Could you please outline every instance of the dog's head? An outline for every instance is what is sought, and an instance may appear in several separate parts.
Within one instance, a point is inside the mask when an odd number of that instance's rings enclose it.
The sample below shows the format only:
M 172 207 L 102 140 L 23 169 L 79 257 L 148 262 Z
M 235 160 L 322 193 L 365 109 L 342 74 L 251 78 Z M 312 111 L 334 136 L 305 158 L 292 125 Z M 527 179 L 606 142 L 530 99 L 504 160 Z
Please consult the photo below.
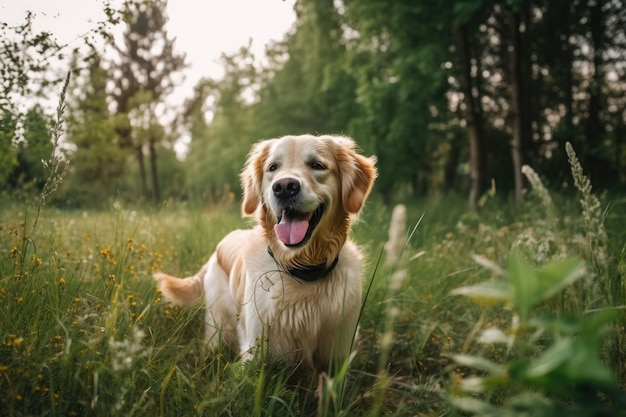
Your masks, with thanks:
M 347 238 L 351 220 L 359 214 L 376 176 L 375 158 L 367 158 L 356 153 L 354 140 L 339 136 L 320 136 L 302 135 L 266 140 L 258 143 L 252 148 L 241 176 L 244 193 L 242 208 L 244 215 L 255 216 L 262 227 L 277 261 L 284 266 L 300 266 L 332 263 Z

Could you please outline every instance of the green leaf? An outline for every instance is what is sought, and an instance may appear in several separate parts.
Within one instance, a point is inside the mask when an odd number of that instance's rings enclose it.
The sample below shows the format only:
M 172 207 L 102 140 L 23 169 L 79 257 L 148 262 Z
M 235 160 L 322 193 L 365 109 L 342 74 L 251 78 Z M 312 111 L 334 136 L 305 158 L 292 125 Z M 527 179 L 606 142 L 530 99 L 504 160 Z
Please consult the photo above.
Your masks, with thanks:
M 577 258 L 569 258 L 552 262 L 537 271 L 537 277 L 542 300 L 545 300 L 559 293 L 563 290 L 571 285 L 579 279 L 583 277 L 586 272 L 585 266 L 583 261 Z
M 564 376 L 571 382 L 587 383 L 597 386 L 610 387 L 614 386 L 615 379 L 611 371 L 606 367 L 595 353 L 590 351 L 580 346 L 575 355 L 568 361 L 567 366 L 564 371 Z
M 530 361 L 520 376 L 530 380 L 544 378 L 561 366 L 574 354 L 574 345 L 572 339 L 566 338 L 558 341 L 547 349 L 538 357 Z
M 462 295 L 467 297 L 477 304 L 481 304 L 492 305 L 498 303 L 507 303 L 511 302 L 511 286 L 505 282 L 484 282 L 475 285 L 457 288 L 449 293 L 452 295 Z
M 511 408 L 515 409 L 519 413 L 515 415 L 550 416 L 554 416 L 554 402 L 541 393 L 526 391 L 528 392 L 523 392 L 510 398 L 509 403 Z
M 506 371 L 504 366 L 498 364 L 487 359 L 481 357 L 468 355 L 453 355 L 452 357 L 455 362 L 460 365 L 474 368 L 480 370 L 486 371 L 492 374 L 499 375 L 504 375 Z
M 527 318 L 532 308 L 559 293 L 585 275 L 584 261 L 576 258 L 571 258 L 554 261 L 537 270 L 525 261 L 520 254 L 515 252 L 510 255 L 507 269 L 514 288 L 514 304 L 522 318 Z
M 459 397 L 451 399 L 453 406 L 463 411 L 479 415 L 488 416 L 492 415 L 495 416 L 500 416 L 502 411 L 486 402 L 473 398 L 469 397 L 465 397 L 457 398 Z
M 557 391 L 571 384 L 588 384 L 598 386 L 615 387 L 615 380 L 613 374 L 602 362 L 599 358 L 599 349 L 588 345 L 584 340 L 575 339 L 571 336 L 558 341 L 547 349 L 538 357 L 526 363 L 516 363 L 509 367 L 509 371 L 513 378 L 523 381 L 532 386 L 542 386 Z
M 539 300 L 538 296 L 540 291 L 537 275 L 532 267 L 523 259 L 519 253 L 513 252 L 509 257 L 507 270 L 513 285 L 513 292 L 514 304 L 519 313 L 522 318 L 526 318 L 531 309 Z
M 459 386 L 460 390 L 466 393 L 481 393 L 486 391 L 486 388 L 484 378 L 480 377 L 469 377 L 461 380 Z
M 506 386 L 510 383 L 510 379 L 508 375 L 503 374 L 501 375 L 482 377 L 468 377 L 461 380 L 458 386 L 459 390 L 465 393 L 479 393 L 488 392 L 499 387 Z

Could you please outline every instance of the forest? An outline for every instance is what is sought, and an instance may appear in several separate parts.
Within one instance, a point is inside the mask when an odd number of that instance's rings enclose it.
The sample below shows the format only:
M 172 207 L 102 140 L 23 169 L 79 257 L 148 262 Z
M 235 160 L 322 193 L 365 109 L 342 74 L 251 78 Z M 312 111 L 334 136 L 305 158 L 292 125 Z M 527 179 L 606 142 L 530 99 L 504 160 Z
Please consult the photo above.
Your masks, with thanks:
M 167 96 L 173 92 L 187 63 L 167 25 L 167 2 L 126 2 L 120 11 L 106 4 L 107 20 L 99 23 L 84 40 L 89 49 L 68 51 L 56 43 L 53 33 L 34 33 L 30 15 L 20 27 L 3 25 L 1 109 L 2 113 L 0 183 L 4 191 L 42 188 L 44 175 L 40 162 L 51 153 L 55 114 L 47 114 L 37 99 L 59 95 L 66 72 L 71 75 L 66 94 L 62 136 L 56 150 L 68 164 L 68 176 L 53 199 L 56 204 L 73 208 L 116 201 L 158 204 L 170 199 L 209 203 L 239 194 L 238 171 L 251 144 L 260 139 L 299 133 L 337 133 L 353 136 L 365 153 L 378 155 L 380 174 L 375 191 L 388 203 L 402 197 L 452 193 L 467 196 L 470 209 L 478 211 L 482 197 L 491 189 L 521 206 L 527 187 L 520 168 L 528 163 L 553 187 L 562 190 L 568 185 L 565 143 L 571 142 L 598 190 L 623 190 L 626 183 L 626 35 L 626 9 L 621 1 L 533 1 L 529 0 L 420 2 L 302 0 L 295 3 L 296 22 L 283 39 L 266 46 L 266 59 L 253 56 L 246 44 L 236 53 L 222 55 L 223 78 L 201 80 L 182 108 L 168 108 Z M 71 56 L 70 66 L 51 73 L 51 61 Z M 189 139 L 187 152 L 177 156 L 174 145 L 183 137 Z M 123 30 L 123 36 L 112 36 L 113 30 Z

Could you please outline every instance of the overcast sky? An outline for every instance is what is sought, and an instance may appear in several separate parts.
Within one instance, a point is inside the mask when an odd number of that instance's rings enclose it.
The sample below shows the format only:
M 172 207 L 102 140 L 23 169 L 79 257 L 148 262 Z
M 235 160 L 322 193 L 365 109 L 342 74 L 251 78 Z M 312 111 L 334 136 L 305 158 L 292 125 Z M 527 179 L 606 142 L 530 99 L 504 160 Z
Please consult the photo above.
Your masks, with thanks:
M 266 45 L 272 40 L 280 40 L 292 26 L 295 20 L 293 8 L 295 0 L 168 0 L 169 21 L 166 27 L 170 36 L 176 38 L 175 45 L 176 51 L 185 53 L 188 66 L 184 71 L 185 81 L 168 97 L 168 103 L 173 111 L 193 94 L 193 89 L 199 79 L 206 76 L 219 77 L 223 74 L 218 61 L 222 53 L 233 53 L 252 40 L 252 51 L 258 59 L 262 58 Z M 16 25 L 24 23 L 27 10 L 34 14 L 34 32 L 50 31 L 61 45 L 68 44 L 68 52 L 84 44 L 81 37 L 97 26 L 97 22 L 106 20 L 103 10 L 104 0 L 0 0 L 0 22 Z M 190 138 L 185 133 L 177 142 L 175 148 L 180 157 L 187 151 Z M 58 102 L 56 98 L 48 103 L 40 103 L 53 110 Z M 121 0 L 112 0 L 112 4 L 121 4 Z
M 189 67 L 185 72 L 186 81 L 175 93 L 174 101 L 178 101 L 191 96 L 195 83 L 203 76 L 221 76 L 221 71 L 217 61 L 223 52 L 232 53 L 253 39 L 252 48 L 257 57 L 262 57 L 265 45 L 271 40 L 280 40 L 296 21 L 293 7 L 295 0 L 169 0 L 168 5 L 169 22 L 167 28 L 171 36 L 176 38 L 175 44 L 177 51 L 186 53 Z M 61 44 L 69 44 L 69 50 L 84 44 L 80 37 L 96 26 L 96 22 L 104 20 L 103 0 L 0 0 L 0 21 L 13 25 L 23 23 L 27 10 L 35 14 L 34 25 L 35 31 L 50 30 Z

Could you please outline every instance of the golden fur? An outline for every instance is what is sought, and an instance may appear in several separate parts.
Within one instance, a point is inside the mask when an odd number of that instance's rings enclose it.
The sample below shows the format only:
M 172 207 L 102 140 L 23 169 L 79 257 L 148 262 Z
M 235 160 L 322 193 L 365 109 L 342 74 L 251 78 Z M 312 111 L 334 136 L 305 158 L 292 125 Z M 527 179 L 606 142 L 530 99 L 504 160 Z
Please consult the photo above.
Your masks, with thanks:
M 257 225 L 250 230 L 234 230 L 221 241 L 207 263 L 192 277 L 180 279 L 161 273 L 155 275 L 164 296 L 173 302 L 182 305 L 194 304 L 204 296 L 206 301 L 205 336 L 207 343 L 214 346 L 218 335 L 245 358 L 252 354 L 255 347 L 264 339 L 267 343 L 267 350 L 272 360 L 282 360 L 295 365 L 303 363 L 312 369 L 327 370 L 333 360 L 343 361 L 349 353 L 356 331 L 362 296 L 362 256 L 358 248 L 348 237 L 351 222 L 359 214 L 376 176 L 375 159 L 356 154 L 354 141 L 346 137 L 301 135 L 262 141 L 253 146 L 240 177 L 244 191 L 242 213 L 255 218 Z M 327 276 L 311 281 L 304 281 L 286 272 L 313 267 L 330 268 Z

